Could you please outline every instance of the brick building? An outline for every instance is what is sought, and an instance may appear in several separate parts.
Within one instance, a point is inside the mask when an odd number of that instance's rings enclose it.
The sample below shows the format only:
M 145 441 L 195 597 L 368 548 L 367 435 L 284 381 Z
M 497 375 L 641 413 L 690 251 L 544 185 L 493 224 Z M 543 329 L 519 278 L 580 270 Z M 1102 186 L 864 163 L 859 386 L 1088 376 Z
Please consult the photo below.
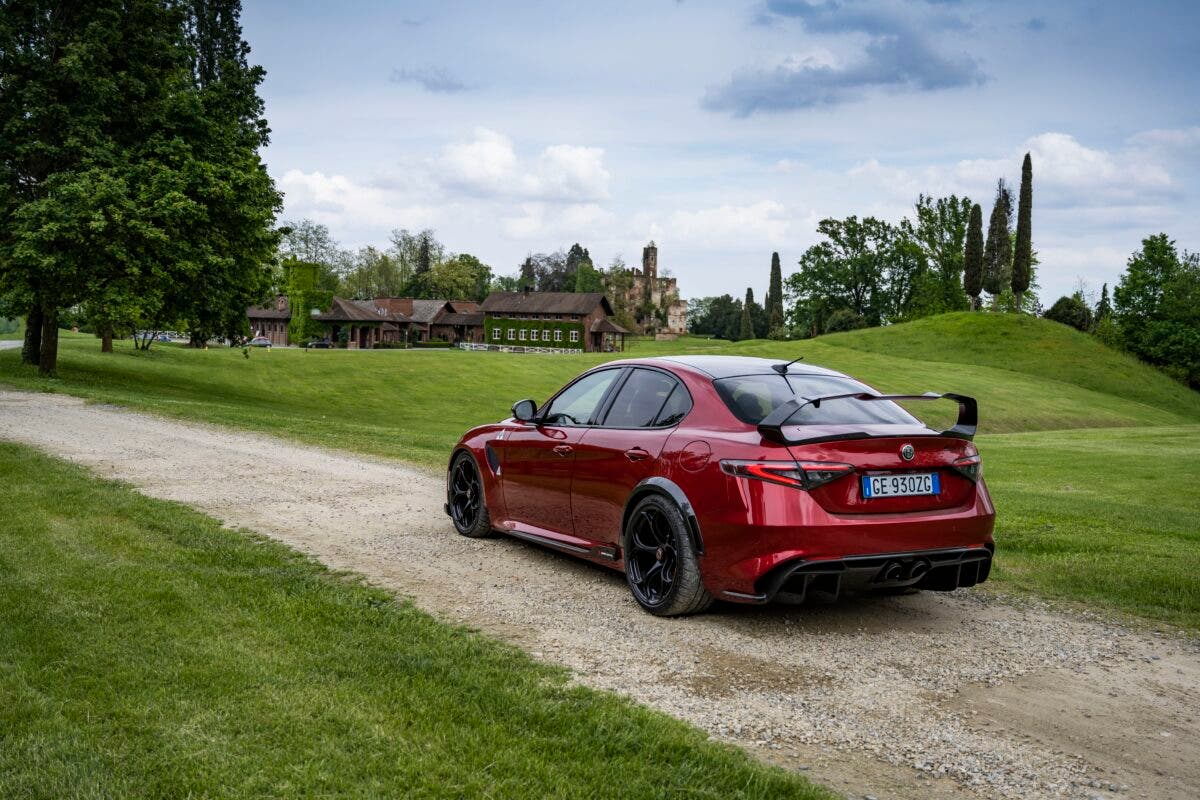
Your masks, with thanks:
M 629 332 L 610 319 L 614 311 L 606 297 L 599 293 L 539 292 L 527 290 L 520 292 L 497 292 L 490 295 L 479 308 L 483 315 L 482 340 L 488 344 L 574 349 L 590 352 L 608 352 L 624 349 L 624 337 Z

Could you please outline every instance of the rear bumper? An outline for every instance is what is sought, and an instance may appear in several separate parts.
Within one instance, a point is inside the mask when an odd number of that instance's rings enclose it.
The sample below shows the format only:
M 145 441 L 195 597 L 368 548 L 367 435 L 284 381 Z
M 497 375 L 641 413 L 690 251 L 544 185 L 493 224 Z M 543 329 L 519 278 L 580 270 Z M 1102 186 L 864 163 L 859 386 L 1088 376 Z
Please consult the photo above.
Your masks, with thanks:
M 989 546 L 853 556 L 836 559 L 807 560 L 797 559 L 780 564 L 757 580 L 751 593 L 728 590 L 720 592 L 723 599 L 746 603 L 765 603 L 778 598 L 801 602 L 811 597 L 833 600 L 846 591 L 908 587 L 933 591 L 948 591 L 973 586 L 986 580 L 990 572 L 993 548 Z

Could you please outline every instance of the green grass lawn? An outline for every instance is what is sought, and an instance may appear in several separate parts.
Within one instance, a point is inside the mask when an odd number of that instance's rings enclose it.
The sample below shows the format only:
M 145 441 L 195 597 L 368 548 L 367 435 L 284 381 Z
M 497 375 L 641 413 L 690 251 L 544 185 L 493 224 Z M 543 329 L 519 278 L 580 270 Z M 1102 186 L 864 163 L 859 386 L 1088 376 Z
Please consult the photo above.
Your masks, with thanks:
M 985 476 L 998 511 L 996 535 L 998 551 L 995 579 L 1004 587 L 1121 611 L 1200 632 L 1200 425 L 1186 426 L 1063 431 L 984 436 L 977 440 L 985 463 Z
M 0 796 L 30 798 L 185 797 L 557 797 L 817 798 L 829 796 L 802 778 L 759 764 L 737 749 L 708 741 L 697 729 L 610 694 L 569 685 L 566 673 L 466 629 L 443 624 L 382 592 L 336 575 L 278 543 L 221 527 L 216 521 L 176 504 L 157 501 L 16 445 L 0 443 L 0 508 L 8 509 L 0 529 Z
M 1200 481 L 1200 396 L 1143 364 L 1056 323 L 1011 315 L 952 314 L 911 323 L 796 342 L 753 341 L 734 344 L 691 338 L 670 342 L 636 341 L 627 356 L 704 352 L 795 358 L 839 369 L 887 391 L 937 390 L 966 392 L 979 398 L 986 475 L 998 505 L 998 583 L 1200 629 L 1195 498 Z M 167 345 L 142 354 L 120 341 L 114 354 L 101 355 L 96 338 L 64 334 L 59 379 L 46 382 L 20 363 L 18 352 L 0 352 L 0 383 L 37 390 L 64 392 L 177 417 L 266 431 L 309 442 L 441 468 L 454 441 L 468 426 L 505 417 L 513 400 L 528 396 L 540 401 L 580 370 L 614 356 L 530 356 L 452 351 L 252 351 L 250 360 L 228 347 L 201 351 Z M 936 423 L 948 423 L 953 411 L 915 403 L 913 410 Z M 1157 474 L 1164 481 L 1132 480 L 1129 474 Z M 1165 498 L 1168 478 L 1175 491 Z

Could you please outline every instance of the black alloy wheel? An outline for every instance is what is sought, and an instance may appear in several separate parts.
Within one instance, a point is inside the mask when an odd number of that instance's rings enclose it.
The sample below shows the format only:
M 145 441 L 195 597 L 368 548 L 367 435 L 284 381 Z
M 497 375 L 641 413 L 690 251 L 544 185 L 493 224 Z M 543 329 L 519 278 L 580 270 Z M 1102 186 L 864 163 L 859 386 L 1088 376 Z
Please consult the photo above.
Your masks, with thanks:
M 469 453 L 463 452 L 458 455 L 452 465 L 448 481 L 447 496 L 448 510 L 457 532 L 467 537 L 476 538 L 486 536 L 491 532 L 490 519 L 487 511 L 481 478 L 474 459 Z
M 677 505 L 665 497 L 656 494 L 647 496 L 638 503 L 627 521 L 624 548 L 625 572 L 632 593 L 641 606 L 655 615 L 672 616 L 698 612 L 708 607 L 713 601 L 701 582 L 698 561 L 684 517 Z

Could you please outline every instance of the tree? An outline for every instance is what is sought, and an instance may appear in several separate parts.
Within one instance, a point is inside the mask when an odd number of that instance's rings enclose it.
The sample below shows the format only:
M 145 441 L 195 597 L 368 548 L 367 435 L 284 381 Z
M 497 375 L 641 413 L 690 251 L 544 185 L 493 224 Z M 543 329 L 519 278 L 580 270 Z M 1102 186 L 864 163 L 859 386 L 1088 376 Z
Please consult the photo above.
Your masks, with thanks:
M 395 259 L 400 277 L 408 285 L 417 273 L 419 264 L 424 257 L 431 268 L 445 259 L 445 247 L 437 238 L 434 230 L 426 229 L 415 233 L 405 229 L 395 229 L 391 232 L 389 253 Z
M 1030 288 L 1032 245 L 1031 238 L 1032 170 L 1030 153 L 1026 153 L 1023 161 L 1018 210 L 1015 243 L 1013 257 L 1011 286 L 1014 295 L 1016 308 L 1020 311 L 1024 292 Z
M 367 299 L 379 297 L 394 297 L 402 295 L 408 283 L 400 268 L 398 261 L 393 254 L 381 251 L 370 245 L 360 249 L 353 257 L 353 267 L 343 275 L 338 290 L 341 295 L 356 299 Z
M 590 259 L 580 262 L 575 273 L 575 283 L 573 291 L 580 293 L 597 292 L 605 292 L 603 273 L 594 267 Z
M 1108 318 L 1112 313 L 1112 306 L 1106 281 L 1102 286 L 1101 295 L 1096 307 L 1095 317 L 1098 322 Z
M 1080 331 L 1087 332 L 1092 328 L 1093 318 L 1091 310 L 1084 300 L 1081 292 L 1077 292 L 1072 295 L 1060 297 L 1045 314 L 1045 318 L 1074 328 Z
M 732 341 L 736 341 L 740 330 L 743 306 L 741 302 L 726 294 L 720 296 L 695 299 L 689 301 L 688 320 L 688 328 L 691 333 L 698 335 L 707 335 Z
M 431 249 L 430 237 L 426 231 L 420 235 L 419 239 L 417 259 L 415 267 L 415 276 L 421 276 L 427 274 L 432 270 L 434 264 Z
M 354 256 L 341 249 L 337 241 L 333 239 L 327 226 L 306 218 L 298 220 L 282 222 L 280 229 L 279 261 L 281 265 L 289 260 L 319 265 L 317 284 L 319 289 L 332 291 L 339 289 L 339 282 L 353 266 Z
M 784 324 L 782 277 L 780 259 L 778 252 L 773 252 L 771 261 L 770 280 L 766 301 L 766 309 L 768 316 L 768 332 L 782 328 Z
M 614 310 L 614 317 L 619 325 L 629 330 L 633 330 L 637 327 L 634 315 L 635 311 L 631 303 L 631 295 L 633 284 L 633 276 L 621 258 L 617 256 L 610 261 L 609 266 L 602 272 L 604 290 Z
M 63 310 L 86 303 L 99 318 L 131 311 L 127 298 L 136 298 L 141 323 L 187 327 L 195 337 L 245 324 L 245 308 L 265 295 L 277 239 L 273 221 L 281 200 L 257 153 L 269 136 L 257 90 L 264 72 L 248 65 L 238 19 L 241 4 L 227 0 L 201 4 L 131 0 L 65 4 L 36 0 L 13 0 L 0 15 L 0 165 L 0 293 L 19 296 L 40 323 L 37 362 L 43 375 L 56 369 L 58 319 Z
M 980 204 L 974 204 L 971 209 L 967 236 L 965 245 L 963 285 L 973 311 L 980 307 L 979 296 L 982 289 L 983 272 L 984 244 L 982 228 L 982 213 Z
M 748 340 L 754 338 L 754 331 L 751 311 L 751 307 L 754 302 L 752 289 L 747 288 L 745 300 L 742 307 L 738 335 L 738 340 Z
M 993 296 L 994 305 L 998 296 L 1009 286 L 1011 278 L 1011 194 L 1004 179 L 999 179 L 984 249 L 983 272 L 983 289 Z
M 433 297 L 452 299 L 466 299 L 481 301 L 487 297 L 492 281 L 492 271 L 490 267 L 471 254 L 462 253 L 453 256 L 433 269 L 432 274 Z
M 967 236 L 972 205 L 970 198 L 954 195 L 935 199 L 922 193 L 914 205 L 914 222 L 904 221 L 900 226 L 901 231 L 919 247 L 930 274 L 914 276 L 913 299 L 919 303 L 915 306 L 904 306 L 901 313 L 905 319 L 963 309 L 969 306 L 963 289 L 964 245 Z M 899 250 L 909 260 L 913 260 L 912 255 Z
M 825 241 L 811 247 L 803 254 L 799 263 L 800 270 L 787 279 L 787 290 L 795 302 L 792 312 L 792 327 L 814 337 L 825 331 L 824 325 L 830 314 L 841 308 L 848 308 L 857 316 L 863 317 L 869 325 L 879 325 L 884 320 L 887 303 L 887 264 L 896 235 L 895 229 L 886 222 L 870 217 L 860 220 L 852 215 L 843 220 L 825 219 L 818 224 L 818 231 L 826 237 Z
M 181 174 L 153 151 L 170 146 L 159 138 L 148 148 L 151 138 L 166 122 L 176 84 L 186 67 L 181 10 L 148 0 L 61 4 L 40 0 L 11 0 L 0 14 L 0 290 L 26 307 L 28 328 L 23 357 L 49 376 L 56 370 L 58 320 L 62 309 L 78 305 L 113 283 L 151 268 L 171 245 L 164 238 L 177 218 L 192 219 L 194 208 L 180 190 Z
M 574 243 L 568 251 L 565 259 L 564 268 L 563 291 L 593 291 L 589 289 L 583 290 L 578 288 L 579 281 L 578 277 L 580 270 L 587 270 L 593 275 L 597 274 L 587 249 L 582 247 L 579 243 Z M 594 283 L 593 277 L 585 278 L 585 283 Z
M 1173 241 L 1164 233 L 1143 239 L 1142 249 L 1131 256 L 1125 272 L 1113 292 L 1114 316 L 1120 331 L 1121 341 L 1128 350 L 1149 363 L 1163 367 L 1171 374 L 1195 388 L 1200 387 L 1200 255 L 1185 253 L 1180 257 Z

